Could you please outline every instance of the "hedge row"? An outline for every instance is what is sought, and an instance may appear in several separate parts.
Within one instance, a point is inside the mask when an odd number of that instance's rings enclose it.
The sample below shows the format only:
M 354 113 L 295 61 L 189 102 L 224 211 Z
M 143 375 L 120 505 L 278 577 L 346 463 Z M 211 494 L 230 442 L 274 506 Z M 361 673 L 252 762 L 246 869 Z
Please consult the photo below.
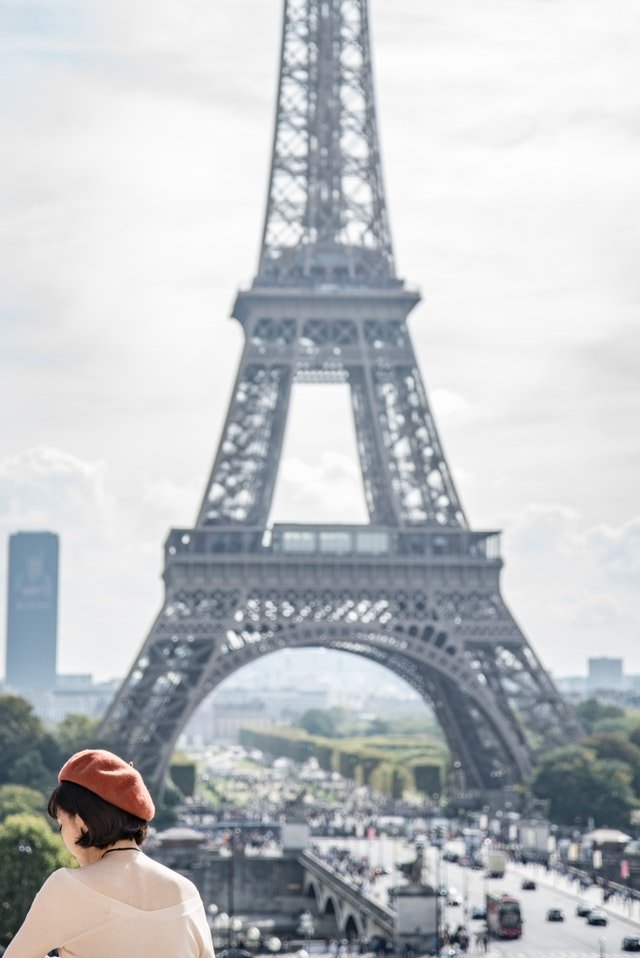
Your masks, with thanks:
M 360 739 L 331 739 L 311 735 L 299 729 L 263 729 L 248 727 L 240 730 L 240 743 L 247 748 L 256 748 L 275 757 L 285 757 L 301 764 L 314 756 L 320 767 L 327 772 L 337 772 L 347 779 L 354 780 L 394 799 L 402 798 L 405 793 L 416 792 L 431 795 L 442 791 L 446 758 L 441 747 L 437 743 L 426 742 L 420 745 L 412 736 L 395 736 Z

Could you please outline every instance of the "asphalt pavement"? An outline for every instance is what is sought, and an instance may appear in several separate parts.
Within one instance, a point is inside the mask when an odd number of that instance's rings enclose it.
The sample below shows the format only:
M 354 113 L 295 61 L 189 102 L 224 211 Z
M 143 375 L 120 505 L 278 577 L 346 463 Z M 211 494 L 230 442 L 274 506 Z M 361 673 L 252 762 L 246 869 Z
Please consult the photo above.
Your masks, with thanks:
M 518 898 L 521 903 L 524 921 L 522 938 L 511 941 L 495 940 L 492 944 L 492 951 L 501 958 L 606 958 L 625 955 L 621 948 L 623 936 L 640 933 L 638 915 L 629 914 L 623 903 L 612 902 L 603 905 L 601 889 L 591 888 L 583 892 L 563 877 L 540 868 L 509 863 L 503 879 L 487 879 L 483 872 L 464 869 L 457 865 L 443 862 L 440 867 L 443 883 L 455 888 L 466 900 L 469 910 L 474 906 L 483 904 L 487 890 L 497 893 L 504 891 Z M 589 926 L 585 918 L 576 916 L 576 907 L 579 901 L 585 901 L 605 912 L 608 922 L 607 926 Z M 447 909 L 446 920 L 450 927 L 459 923 L 458 914 L 464 911 L 464 905 Z M 551 923 L 545 919 L 549 908 L 560 908 L 565 916 L 565 922 Z M 538 883 L 535 891 L 526 891 L 520 888 L 523 877 L 532 878 Z M 430 866 L 435 874 L 435 849 L 430 849 Z M 472 933 L 482 922 L 468 921 Z

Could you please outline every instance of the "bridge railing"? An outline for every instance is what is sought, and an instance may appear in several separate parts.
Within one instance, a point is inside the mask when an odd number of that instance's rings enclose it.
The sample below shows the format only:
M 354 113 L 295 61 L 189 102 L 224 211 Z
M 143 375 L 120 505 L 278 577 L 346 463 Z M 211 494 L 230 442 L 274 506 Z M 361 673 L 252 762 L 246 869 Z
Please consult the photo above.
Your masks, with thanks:
M 343 875 L 332 868 L 326 861 L 306 850 L 301 853 L 299 860 L 304 867 L 332 889 L 341 897 L 361 911 L 365 912 L 382 928 L 389 934 L 393 934 L 395 925 L 395 912 L 369 896 L 354 885 Z

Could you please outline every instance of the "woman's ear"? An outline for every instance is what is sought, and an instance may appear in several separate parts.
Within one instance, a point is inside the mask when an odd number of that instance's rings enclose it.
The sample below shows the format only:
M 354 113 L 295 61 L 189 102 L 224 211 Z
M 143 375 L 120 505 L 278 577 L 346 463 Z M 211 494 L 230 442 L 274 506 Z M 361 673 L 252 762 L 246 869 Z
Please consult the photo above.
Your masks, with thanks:
M 78 844 L 81 839 L 88 835 L 89 835 L 89 831 L 83 818 L 77 813 L 74 817 L 74 825 L 77 830 L 77 835 L 75 843 Z

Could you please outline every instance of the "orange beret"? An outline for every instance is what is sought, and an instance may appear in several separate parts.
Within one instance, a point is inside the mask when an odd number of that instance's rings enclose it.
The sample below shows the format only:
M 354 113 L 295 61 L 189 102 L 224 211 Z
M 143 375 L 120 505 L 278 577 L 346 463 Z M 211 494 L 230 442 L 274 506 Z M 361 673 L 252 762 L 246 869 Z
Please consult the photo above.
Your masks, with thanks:
M 118 808 L 146 821 L 150 821 L 155 813 L 154 803 L 140 773 L 129 764 L 111 752 L 99 749 L 95 750 L 87 749 L 74 754 L 63 766 L 58 775 L 58 782 L 68 781 L 82 786 Z

